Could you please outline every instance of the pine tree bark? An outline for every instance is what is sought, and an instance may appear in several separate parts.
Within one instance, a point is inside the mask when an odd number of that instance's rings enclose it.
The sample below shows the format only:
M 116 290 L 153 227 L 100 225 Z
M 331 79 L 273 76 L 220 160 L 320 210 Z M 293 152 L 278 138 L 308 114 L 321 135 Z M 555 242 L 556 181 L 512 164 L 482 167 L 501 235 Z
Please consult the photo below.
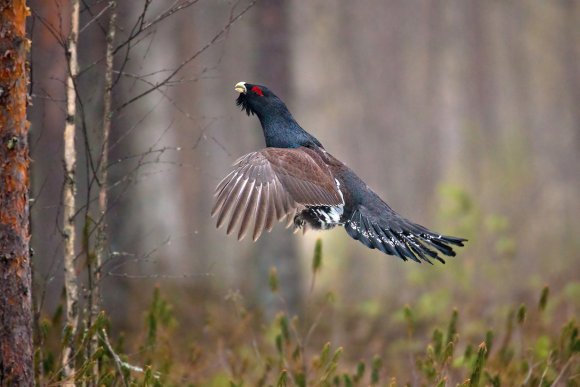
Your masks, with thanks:
M 30 237 L 28 196 L 29 184 L 29 151 L 27 139 L 29 125 L 26 117 L 28 74 L 27 60 L 30 44 L 25 32 L 25 22 L 29 12 L 24 0 L 0 0 L 0 81 L 0 274 L 0 385 L 5 386 L 11 385 L 27 386 L 34 385 L 32 334 L 31 275 L 29 244 Z

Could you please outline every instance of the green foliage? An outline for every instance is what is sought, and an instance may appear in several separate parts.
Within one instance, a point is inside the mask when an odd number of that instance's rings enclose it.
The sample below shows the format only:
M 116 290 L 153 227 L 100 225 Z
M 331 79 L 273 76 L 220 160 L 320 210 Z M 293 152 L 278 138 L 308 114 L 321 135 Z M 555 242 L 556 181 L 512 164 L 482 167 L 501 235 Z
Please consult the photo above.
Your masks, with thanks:
M 493 346 L 494 334 L 492 330 L 488 330 L 486 333 L 485 342 L 484 342 L 486 349 L 486 357 L 492 349 Z
M 544 311 L 546 307 L 548 301 L 549 291 L 549 287 L 547 286 L 545 286 L 542 290 L 539 302 L 538 307 L 540 311 Z
M 311 281 L 310 292 L 312 292 L 314 288 L 316 280 L 317 275 L 322 267 L 322 239 L 318 238 L 316 241 L 315 246 L 312 262 L 312 279 Z
M 525 304 L 521 304 L 519 308 L 518 309 L 517 316 L 517 320 L 518 324 L 523 325 L 526 319 L 527 310 Z
M 382 361 L 381 357 L 377 356 L 375 356 L 372 361 L 371 366 L 371 385 L 375 385 L 375 384 L 379 383 L 380 377 L 380 371 L 382 367 Z
M 313 273 L 316 273 L 321 269 L 322 265 L 322 241 L 319 237 L 316 241 L 313 259 L 312 262 L 312 269 Z
M 463 187 L 453 184 L 442 184 L 439 188 L 439 196 L 441 200 L 441 207 L 440 217 L 447 222 L 453 220 L 459 233 L 458 235 L 462 235 L 470 239 L 482 218 L 480 209 L 472 197 Z
M 154 291 L 152 303 L 147 315 L 147 345 L 154 346 L 157 340 L 158 326 L 169 327 L 175 326 L 176 322 L 173 316 L 173 307 L 165 300 L 161 296 L 159 287 L 156 287 Z
M 405 320 L 407 327 L 407 334 L 410 338 L 411 337 L 413 336 L 414 328 L 414 318 L 413 313 L 409 305 L 405 305 L 404 310 L 404 314 Z
M 269 322 L 252 313 L 239 292 L 229 292 L 225 298 L 229 311 L 207 321 L 199 332 L 186 328 L 181 331 L 172 305 L 158 286 L 155 289 L 136 343 L 128 349 L 123 335 L 117 337 L 114 343 L 108 342 L 109 321 L 104 313 L 99 314 L 91 326 L 75 338 L 77 346 L 84 352 L 95 333 L 100 339 L 96 348 L 85 358 L 78 356 L 76 383 L 89 382 L 96 366 L 99 370 L 98 385 L 243 387 L 248 386 L 340 386 L 344 387 L 416 385 L 427 386 L 446 386 L 453 382 L 460 386 L 551 385 L 556 382 L 569 386 L 579 386 L 580 344 L 577 321 L 573 319 L 560 326 L 549 325 L 558 318 L 548 315 L 558 310 L 550 306 L 557 298 L 561 304 L 568 297 L 569 287 L 550 298 L 547 285 L 541 291 L 537 308 L 528 309 L 525 302 L 515 308 L 500 310 L 495 316 L 506 324 L 486 328 L 478 316 L 458 308 L 451 309 L 446 301 L 434 307 L 419 297 L 415 304 L 410 303 L 391 309 L 372 299 L 366 304 L 351 309 L 352 316 L 341 311 L 340 321 L 346 328 L 341 335 L 334 335 L 335 318 L 341 310 L 341 301 L 331 292 L 321 292 L 317 299 L 311 292 L 311 310 L 298 318 L 282 307 L 273 320 Z M 39 318 L 36 335 L 40 345 L 35 352 L 38 385 L 60 382 L 60 340 L 71 333 L 60 329 L 63 311 L 59 307 L 52 316 Z M 270 291 L 284 303 L 275 267 L 269 272 Z M 313 276 L 321 269 L 322 244 L 317 243 L 312 263 Z M 352 338 L 370 321 L 367 341 Z
M 485 360 L 487 356 L 487 349 L 485 343 L 481 343 L 479 346 L 477 355 L 473 369 L 471 373 L 469 386 L 479 386 L 481 375 L 483 371 L 485 363 Z
M 273 293 L 277 293 L 279 289 L 279 282 L 277 273 L 277 269 L 273 266 L 270 270 L 269 277 L 269 285 L 270 289 Z

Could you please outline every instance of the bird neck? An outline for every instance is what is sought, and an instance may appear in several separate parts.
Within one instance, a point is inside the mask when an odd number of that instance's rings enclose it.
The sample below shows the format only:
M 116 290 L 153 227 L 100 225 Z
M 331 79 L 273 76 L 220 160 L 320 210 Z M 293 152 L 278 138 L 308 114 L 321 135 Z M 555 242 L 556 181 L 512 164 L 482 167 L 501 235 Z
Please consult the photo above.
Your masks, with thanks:
M 262 127 L 267 147 L 286 148 L 296 148 L 302 146 L 309 147 L 315 145 L 322 148 L 321 143 L 313 136 L 304 130 L 296 121 L 287 109 L 280 109 L 276 112 L 269 112 L 269 114 L 257 114 Z

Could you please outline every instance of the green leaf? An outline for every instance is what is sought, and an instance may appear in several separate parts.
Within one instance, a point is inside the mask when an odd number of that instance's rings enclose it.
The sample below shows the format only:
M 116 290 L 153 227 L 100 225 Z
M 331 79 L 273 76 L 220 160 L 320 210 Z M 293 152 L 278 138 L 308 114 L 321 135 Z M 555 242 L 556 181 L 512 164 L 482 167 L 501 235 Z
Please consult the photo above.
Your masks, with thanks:
M 433 343 L 433 350 L 434 354 L 437 358 L 441 358 L 442 354 L 443 344 L 443 334 L 440 330 L 436 328 L 433 333 L 432 339 Z
M 376 385 L 379 381 L 380 377 L 380 371 L 382 367 L 382 360 L 379 356 L 375 356 L 372 361 L 371 376 L 371 383 Z
M 535 343 L 534 350 L 539 359 L 547 359 L 551 351 L 551 342 L 549 337 L 545 335 L 541 335 L 543 336 L 538 337 Z
M 330 350 L 330 344 L 328 341 L 323 347 L 320 356 L 320 365 L 322 366 L 326 364 L 328 362 Z
M 273 293 L 277 293 L 279 289 L 279 282 L 276 267 L 271 267 L 269 275 L 269 285 L 270 289 Z
M 282 335 L 278 334 L 275 338 L 275 344 L 277 349 L 280 355 L 283 351 L 283 342 Z
M 446 344 L 454 342 L 457 331 L 458 314 L 458 310 L 454 308 L 447 331 Z
M 480 379 L 482 374 L 486 356 L 487 350 L 486 346 L 484 341 L 479 345 L 477 357 L 471 374 L 469 386 L 471 387 L 475 387 L 479 386 Z
M 405 305 L 404 310 L 404 316 L 407 326 L 407 335 L 412 338 L 414 331 L 414 318 L 413 313 L 409 305 Z
M 521 304 L 517 312 L 517 321 L 521 326 L 525 321 L 527 312 L 525 304 Z
M 322 265 L 322 241 L 319 237 L 316 241 L 312 263 L 312 270 L 315 275 L 320 269 Z
M 486 351 L 487 355 L 490 352 L 492 347 L 494 338 L 494 334 L 492 330 L 488 330 L 486 333 L 485 344 L 487 350 Z
M 357 365 L 356 372 L 353 378 L 355 382 L 357 382 L 361 380 L 363 378 L 365 371 L 366 366 L 364 362 L 363 361 L 359 361 L 359 362 Z
M 280 314 L 279 319 L 279 323 L 281 330 L 281 334 L 282 334 L 285 341 L 289 343 L 290 341 L 290 332 L 288 319 L 286 315 L 284 314 Z
M 540 311 L 544 311 L 546 307 L 548 300 L 549 292 L 549 288 L 546 284 L 542 290 L 540 298 L 538 307 Z
M 354 387 L 353 381 L 352 380 L 348 374 L 344 374 L 343 377 L 344 382 L 345 386 L 346 387 Z
M 277 384 L 277 387 L 285 387 L 287 386 L 288 374 L 287 370 L 283 369 L 280 374 L 278 378 Z

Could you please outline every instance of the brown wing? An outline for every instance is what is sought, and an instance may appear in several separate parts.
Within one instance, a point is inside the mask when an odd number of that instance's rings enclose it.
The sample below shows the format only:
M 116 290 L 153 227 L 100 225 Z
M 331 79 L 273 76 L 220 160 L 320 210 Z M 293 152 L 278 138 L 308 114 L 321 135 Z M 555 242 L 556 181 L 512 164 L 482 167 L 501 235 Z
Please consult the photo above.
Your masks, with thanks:
M 299 206 L 322 205 L 333 206 L 343 204 L 343 200 L 332 175 L 318 154 L 314 151 L 304 148 L 291 149 L 268 148 L 245 155 L 234 164 L 235 169 L 220 182 L 216 189 L 216 202 L 211 212 L 212 216 L 217 215 L 217 228 L 221 227 L 229 216 L 227 235 L 240 223 L 238 239 L 242 239 L 245 235 L 253 217 L 254 219 L 253 241 L 257 240 L 264 229 L 270 231 L 275 221 L 293 214 Z

